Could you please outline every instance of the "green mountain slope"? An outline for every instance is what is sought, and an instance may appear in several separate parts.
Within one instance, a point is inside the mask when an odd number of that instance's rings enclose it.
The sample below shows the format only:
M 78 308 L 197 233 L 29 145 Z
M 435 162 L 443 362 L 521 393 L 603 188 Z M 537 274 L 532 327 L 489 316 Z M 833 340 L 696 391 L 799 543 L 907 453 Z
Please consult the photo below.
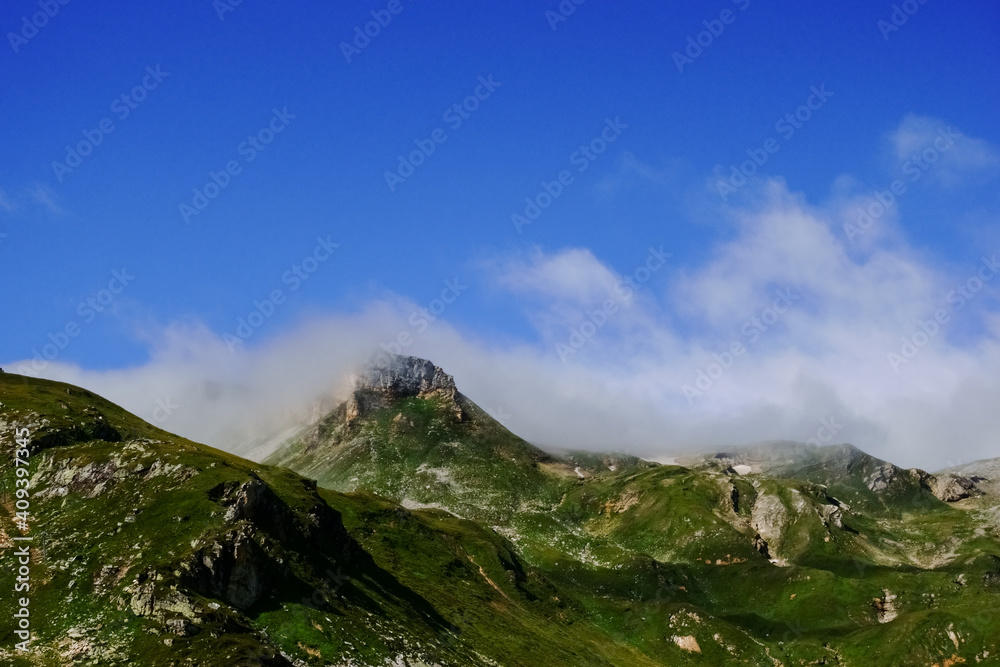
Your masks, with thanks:
M 265 460 L 269 464 L 285 466 L 318 480 L 321 486 L 340 491 L 369 491 L 411 507 L 443 508 L 457 515 L 493 523 L 504 522 L 531 507 L 542 508 L 558 501 L 558 481 L 584 474 L 591 474 L 604 465 L 594 457 L 581 463 L 548 455 L 507 430 L 456 389 L 452 378 L 429 362 L 411 357 L 396 357 L 393 369 L 371 369 L 357 378 L 352 396 L 315 425 L 308 427 Z
M 657 664 L 589 623 L 580 604 L 562 594 L 536 569 L 520 561 L 507 542 L 492 531 L 440 512 L 407 510 L 377 498 L 330 492 L 286 469 L 256 464 L 160 431 L 93 394 L 69 385 L 0 374 L 0 441 L 5 454 L 16 455 L 18 435 L 26 434 L 30 475 L 28 529 L 15 527 L 16 474 L 4 467 L 0 541 L 0 590 L 14 591 L 18 549 L 29 543 L 30 644 L 27 652 L 17 651 L 13 615 L 19 606 L 6 592 L 0 604 L 0 663 L 13 665 L 116 664 L 172 665 L 409 664 L 464 665 L 527 664 L 536 659 L 558 664 Z
M 267 464 L 254 463 L 161 431 L 93 394 L 69 385 L 0 374 L 0 442 L 8 462 L 17 454 L 19 434 L 26 434 L 30 509 L 27 533 L 15 527 L 18 477 L 12 464 L 0 476 L 0 590 L 14 591 L 19 537 L 30 536 L 31 651 L 15 651 L 17 599 L 0 598 L 0 664 L 299 665 L 913 665 L 1000 664 L 1000 532 L 995 499 L 981 491 L 948 503 L 937 498 L 925 477 L 890 471 L 901 487 L 872 485 L 872 473 L 889 465 L 845 447 L 791 459 L 786 446 L 757 469 L 741 467 L 767 458 L 761 451 L 738 462 L 707 455 L 685 466 L 650 464 L 630 457 L 572 452 L 547 454 L 513 435 L 458 392 L 449 376 L 428 362 L 404 358 L 395 366 L 362 372 L 351 399 L 276 451 Z
M 935 477 L 919 470 L 904 470 L 847 445 L 827 448 L 781 443 L 689 458 L 684 466 L 662 466 L 597 454 L 560 453 L 548 456 L 509 433 L 455 390 L 450 378 L 429 362 L 402 357 L 399 367 L 363 372 L 353 397 L 330 416 L 280 447 L 269 460 L 317 478 L 321 486 L 342 490 L 363 488 L 411 506 L 435 506 L 488 523 L 510 541 L 522 558 L 586 607 L 590 618 L 604 630 L 668 665 L 680 659 L 698 664 L 858 664 L 918 664 L 960 659 L 987 664 L 998 655 L 991 629 L 1000 619 L 992 604 L 995 562 L 1000 551 L 1000 531 L 979 490 L 944 503 Z M 923 627 L 938 620 L 942 630 L 915 635 L 897 630 L 905 625 Z M 448 391 L 409 382 L 414 367 Z M 882 654 L 879 636 L 894 647 L 890 656 Z

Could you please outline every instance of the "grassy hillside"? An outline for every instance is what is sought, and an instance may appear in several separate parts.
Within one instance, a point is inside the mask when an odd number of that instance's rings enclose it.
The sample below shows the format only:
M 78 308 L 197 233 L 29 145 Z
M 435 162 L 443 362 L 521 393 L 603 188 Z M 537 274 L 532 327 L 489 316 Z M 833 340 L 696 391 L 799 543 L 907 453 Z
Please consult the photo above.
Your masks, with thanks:
M 366 410 L 339 409 L 289 442 L 272 460 L 297 469 L 254 463 L 161 431 L 93 394 L 68 385 L 0 374 L 0 442 L 7 462 L 15 452 L 15 433 L 29 431 L 32 651 L 16 653 L 11 595 L 0 596 L 0 662 L 15 665 L 109 664 L 190 665 L 839 665 L 999 664 L 1000 522 L 985 496 L 952 503 L 871 489 L 865 465 L 861 482 L 878 502 L 850 502 L 851 471 L 740 474 L 730 466 L 659 466 L 619 456 L 573 453 L 545 454 L 501 427 L 461 394 L 382 397 Z M 0 476 L 0 590 L 14 590 L 15 470 L 6 462 Z
M 462 397 L 461 412 L 447 399 L 410 397 L 381 400 L 377 409 L 350 421 L 342 408 L 291 440 L 269 459 L 317 478 L 321 486 L 341 490 L 364 489 L 410 506 L 435 506 L 486 523 L 507 539 L 523 564 L 534 567 L 565 596 L 575 599 L 588 619 L 610 635 L 664 664 L 925 664 L 948 660 L 987 664 L 998 655 L 993 637 L 1000 617 L 986 602 L 995 594 L 991 565 L 1000 553 L 1000 528 L 981 498 L 946 504 L 934 496 L 927 473 L 901 469 L 849 446 L 818 448 L 788 443 L 690 459 L 686 466 L 662 466 L 610 455 L 564 452 L 548 455 L 523 442 Z M 923 627 L 935 619 L 944 623 L 940 631 L 906 632 L 901 627 Z
M 559 499 L 553 480 L 576 476 L 568 465 L 553 458 L 508 431 L 469 400 L 459 395 L 454 401 L 436 396 L 403 398 L 360 419 L 349 421 L 343 406 L 272 454 L 267 463 L 285 466 L 318 480 L 321 486 L 340 491 L 368 491 L 411 507 L 431 507 L 445 509 L 457 515 L 493 523 L 506 521 L 529 505 L 547 505 Z M 462 411 L 462 418 L 456 416 L 456 404 Z
M 508 543 L 492 531 L 437 511 L 412 512 L 373 496 L 349 496 L 316 488 L 316 483 L 284 469 L 256 464 L 160 431 L 97 396 L 71 386 L 0 374 L 0 437 L 5 455 L 14 453 L 14 432 L 26 427 L 30 434 L 30 529 L 24 534 L 13 526 L 14 474 L 5 464 L 0 541 L 0 590 L 14 590 L 14 536 L 33 535 L 30 571 L 31 651 L 14 651 L 13 600 L 5 593 L 0 604 L 0 663 L 14 665 L 58 665 L 70 663 L 176 665 L 303 664 L 529 664 L 537 658 L 560 664 L 656 664 L 586 621 L 580 605 L 563 596 L 537 570 L 521 562 Z

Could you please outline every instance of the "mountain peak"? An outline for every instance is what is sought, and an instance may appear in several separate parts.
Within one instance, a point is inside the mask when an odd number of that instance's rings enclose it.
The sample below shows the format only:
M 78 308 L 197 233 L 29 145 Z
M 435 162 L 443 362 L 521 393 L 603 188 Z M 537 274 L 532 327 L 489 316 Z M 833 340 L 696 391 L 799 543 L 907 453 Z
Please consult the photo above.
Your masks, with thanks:
M 353 377 L 354 390 L 369 390 L 390 393 L 398 397 L 417 396 L 434 392 L 452 392 L 456 390 L 454 378 L 428 360 L 412 356 L 392 355 L 384 355 L 372 360 Z
M 461 396 L 457 390 L 453 377 L 428 360 L 412 356 L 392 355 L 380 355 L 355 373 L 352 379 L 353 391 L 347 403 L 347 417 L 348 422 L 390 405 L 397 400 L 414 397 L 419 398 L 440 397 L 453 404 L 456 417 L 460 420 L 465 415 L 457 399 Z

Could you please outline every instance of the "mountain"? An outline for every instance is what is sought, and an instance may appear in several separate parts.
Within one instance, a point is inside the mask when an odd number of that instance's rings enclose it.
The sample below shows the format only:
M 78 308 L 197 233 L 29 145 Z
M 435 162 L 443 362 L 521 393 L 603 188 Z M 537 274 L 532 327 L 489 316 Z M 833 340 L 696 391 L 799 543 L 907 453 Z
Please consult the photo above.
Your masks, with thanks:
M 643 634 L 653 627 L 673 627 L 682 612 L 725 625 L 725 632 L 695 634 L 701 656 L 721 647 L 765 646 L 764 660 L 849 661 L 881 658 L 871 637 L 893 644 L 899 664 L 988 657 L 987 636 L 967 624 L 973 617 L 981 627 L 998 621 L 995 615 L 984 618 L 976 600 L 991 593 L 1000 545 L 998 523 L 977 501 L 979 489 L 952 498 L 933 475 L 892 465 L 849 445 L 821 447 L 791 443 L 773 443 L 684 458 L 681 465 L 660 465 L 601 454 L 545 453 L 508 432 L 456 390 L 453 379 L 429 361 L 401 356 L 383 368 L 367 368 L 357 375 L 353 395 L 317 425 L 293 437 L 268 460 L 316 478 L 320 485 L 343 491 L 363 489 L 408 505 L 442 508 L 487 523 L 560 587 L 586 599 L 586 590 L 598 594 L 591 607 L 601 618 L 639 619 L 646 653 L 660 657 L 669 647 Z M 609 622 L 608 627 L 637 641 L 636 629 Z M 731 645 L 717 639 L 729 632 L 744 633 L 742 641 Z M 775 652 L 766 643 L 779 628 L 785 637 Z M 660 582 L 651 594 L 635 583 L 653 578 Z M 957 645 L 951 639 L 960 618 L 965 628 Z M 909 630 L 929 624 L 936 629 L 911 635 Z M 696 645 L 676 634 L 675 647 Z M 791 626 L 802 630 L 793 642 L 788 637 Z M 721 660 L 735 659 L 731 650 Z
M 936 474 L 940 477 L 950 477 L 967 479 L 973 482 L 977 488 L 983 492 L 996 496 L 1000 495 L 1000 457 L 972 462 L 943 470 Z
M 713 469 L 730 469 L 739 473 L 755 473 L 789 479 L 800 479 L 823 484 L 835 495 L 872 512 L 893 514 L 913 506 L 933 506 L 935 499 L 949 503 L 983 495 L 987 491 L 979 484 L 985 480 L 972 475 L 961 475 L 954 471 L 943 471 L 935 475 L 919 469 L 904 469 L 872 456 L 849 444 L 823 446 L 782 441 L 773 441 L 713 453 L 682 457 L 681 461 L 695 467 Z
M 495 523 L 503 523 L 529 508 L 547 508 L 559 500 L 558 482 L 625 468 L 650 465 L 634 457 L 571 452 L 555 455 L 546 453 L 513 434 L 457 390 L 453 377 L 427 360 L 396 355 L 380 366 L 368 365 L 356 374 L 350 396 L 321 420 L 298 433 L 265 460 L 269 464 L 289 467 L 304 475 L 316 478 L 321 486 L 344 492 L 363 490 L 389 498 L 409 508 L 441 508 L 460 516 Z
M 623 665 L 997 665 L 1000 654 L 1000 520 L 995 499 L 979 494 L 947 503 L 934 496 L 925 478 L 846 446 L 818 450 L 788 443 L 695 456 L 679 465 L 660 465 L 617 454 L 543 451 L 509 432 L 458 391 L 453 378 L 429 361 L 400 356 L 384 366 L 360 369 L 347 400 L 291 437 L 262 464 L 163 432 L 84 389 L 0 373 L 0 444 L 28 464 L 25 477 L 3 467 L 0 590 L 15 590 L 15 554 L 29 541 L 31 652 L 16 651 L 19 600 L 0 596 L 0 664 L 289 665 Z M 17 529 L 17 500 L 29 502 L 27 531 Z M 18 478 L 29 482 L 18 499 Z
M 19 454 L 29 470 L 27 530 L 17 529 L 17 476 L 5 465 L 2 513 L 0 590 L 14 591 L 17 558 L 25 567 L 25 590 L 0 601 L 0 664 L 16 665 L 108 664 L 179 665 L 460 665 L 527 664 L 529 654 L 556 664 L 656 664 L 588 622 L 580 603 L 563 595 L 491 530 L 440 512 L 413 512 L 371 496 L 347 496 L 326 490 L 287 469 L 257 464 L 161 431 L 90 392 L 64 384 L 0 373 L 0 440 L 6 453 Z M 13 619 L 26 595 L 31 649 L 20 653 Z

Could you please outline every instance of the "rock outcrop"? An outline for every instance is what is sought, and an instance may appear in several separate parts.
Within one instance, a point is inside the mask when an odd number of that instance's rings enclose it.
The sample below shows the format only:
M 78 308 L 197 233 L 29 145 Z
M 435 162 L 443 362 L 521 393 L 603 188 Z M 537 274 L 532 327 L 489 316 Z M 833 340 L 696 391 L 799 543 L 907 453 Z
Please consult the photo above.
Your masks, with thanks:
M 898 606 L 896 602 L 897 596 L 893 594 L 887 589 L 883 589 L 883 594 L 881 598 L 874 598 L 873 605 L 876 611 L 878 622 L 882 624 L 888 623 L 898 617 L 899 613 Z
M 940 478 L 950 476 L 954 476 L 968 479 L 975 484 L 978 494 L 983 495 L 1000 495 L 1000 458 L 988 459 L 961 465 L 937 472 L 935 475 Z
M 843 515 L 841 507 L 834 505 L 822 505 L 817 508 L 818 513 L 826 528 L 832 526 L 843 529 Z
M 930 476 L 928 481 L 932 493 L 939 499 L 945 502 L 954 502 L 980 494 L 980 491 L 977 486 L 975 479 L 951 474 L 940 474 L 935 476 Z
M 195 553 L 190 564 L 190 571 L 195 590 L 204 595 L 222 599 L 241 611 L 248 609 L 259 600 L 264 589 L 263 565 L 269 558 L 253 539 L 253 529 L 246 522 Z
M 897 477 L 900 469 L 893 465 L 889 464 L 885 464 L 878 467 L 866 480 L 866 484 L 870 490 L 877 493 L 887 490 Z
M 775 553 L 780 545 L 783 531 L 789 520 L 788 510 L 778 496 L 770 494 L 762 494 L 757 497 L 752 510 L 750 523 L 757 533 L 754 542 L 755 548 L 773 562 L 782 560 Z
M 353 391 L 345 406 L 347 423 L 391 405 L 396 400 L 412 397 L 421 398 L 439 397 L 454 406 L 453 413 L 458 420 L 464 419 L 464 412 L 459 403 L 459 395 L 453 377 L 429 361 L 415 357 L 393 355 L 379 357 L 357 372 L 353 379 Z

